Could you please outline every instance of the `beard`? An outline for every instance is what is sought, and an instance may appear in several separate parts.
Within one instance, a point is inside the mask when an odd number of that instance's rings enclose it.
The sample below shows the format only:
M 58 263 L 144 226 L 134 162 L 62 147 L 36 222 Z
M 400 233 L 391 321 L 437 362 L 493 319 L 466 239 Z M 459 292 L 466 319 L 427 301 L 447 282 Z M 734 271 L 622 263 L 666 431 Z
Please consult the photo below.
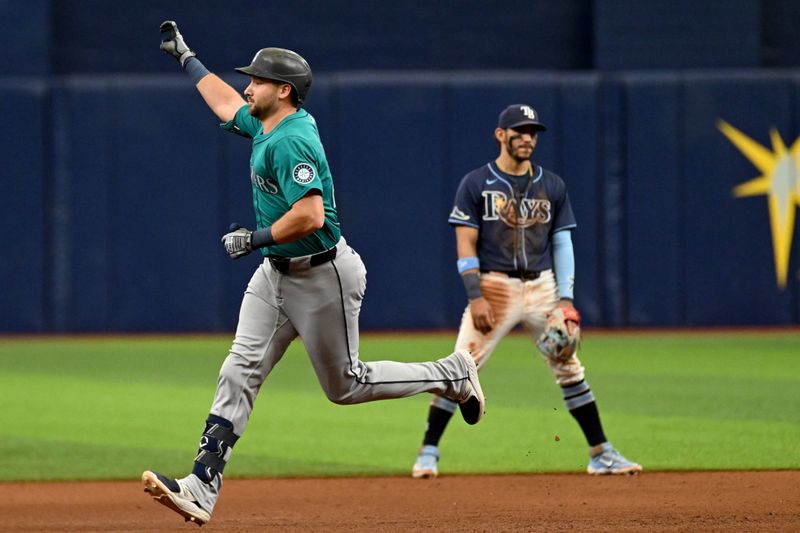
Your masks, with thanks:
M 515 136 L 510 136 L 506 142 L 506 146 L 509 156 L 519 163 L 521 163 L 529 160 L 533 150 L 533 146 L 523 145 L 519 145 L 515 148 L 513 144 L 519 137 Z M 529 151 L 528 155 L 523 156 L 521 154 L 522 150 Z
M 262 121 L 274 113 L 277 106 L 277 100 L 271 100 L 265 102 L 257 103 L 253 103 L 248 110 L 249 114 L 255 118 Z

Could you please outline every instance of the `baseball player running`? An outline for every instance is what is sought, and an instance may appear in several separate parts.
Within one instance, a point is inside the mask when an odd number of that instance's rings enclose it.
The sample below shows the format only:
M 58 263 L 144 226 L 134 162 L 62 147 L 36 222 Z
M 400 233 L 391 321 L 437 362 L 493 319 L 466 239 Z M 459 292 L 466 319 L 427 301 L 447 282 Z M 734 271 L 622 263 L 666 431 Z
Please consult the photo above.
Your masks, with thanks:
M 571 233 L 576 224 L 564 182 L 559 176 L 531 162 L 539 132 L 546 129 L 533 108 L 526 105 L 511 105 L 500 113 L 495 137 L 500 149 L 497 159 L 467 174 L 460 183 L 448 222 L 455 228 L 458 259 L 457 264 L 470 302 L 463 314 L 455 348 L 470 350 L 479 369 L 485 365 L 499 342 L 519 322 L 530 332 L 555 378 L 567 408 L 581 427 L 589 446 L 588 472 L 592 474 L 640 473 L 642 467 L 622 456 L 607 440 L 603 430 L 594 396 L 584 375 L 584 369 L 575 352 L 580 333 L 580 317 L 573 306 L 574 260 Z M 413 478 L 432 478 L 438 476 L 439 442 L 457 404 L 439 394 L 431 403 L 423 442 L 412 470 Z
M 366 270 L 359 255 L 341 237 L 331 174 L 313 117 L 300 107 L 311 87 L 312 75 L 309 65 L 298 53 L 276 47 L 258 50 L 250 65 L 235 69 L 251 78 L 242 98 L 232 87 L 208 71 L 186 44 L 174 21 L 161 23 L 161 49 L 179 61 L 212 111 L 223 121 L 222 128 L 252 140 L 251 179 L 256 221 L 255 231 L 234 225 L 222 239 L 225 250 L 234 260 L 258 249 L 264 258 L 250 280 L 241 305 L 238 326 L 230 352 L 221 367 L 216 390 L 190 475 L 176 480 L 152 471 L 143 472 L 144 489 L 158 502 L 201 526 L 210 520 L 222 485 L 223 471 L 235 445 L 245 430 L 258 390 L 294 338 L 301 337 L 322 389 L 333 403 L 352 404 L 430 392 L 458 403 L 466 423 L 476 424 L 486 409 L 473 358 L 463 349 L 435 362 L 403 363 L 388 361 L 365 363 L 359 359 L 358 317 L 366 285 Z

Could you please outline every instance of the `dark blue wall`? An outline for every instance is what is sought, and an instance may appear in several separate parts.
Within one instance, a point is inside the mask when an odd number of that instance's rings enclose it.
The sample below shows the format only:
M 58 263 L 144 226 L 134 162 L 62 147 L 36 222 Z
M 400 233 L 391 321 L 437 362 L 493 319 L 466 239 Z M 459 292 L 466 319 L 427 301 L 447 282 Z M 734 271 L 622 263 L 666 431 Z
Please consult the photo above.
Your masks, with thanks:
M 599 69 L 708 68 L 746 68 L 761 66 L 761 2 L 747 0 L 737 1 L 660 0 L 634 1 L 630 0 L 595 0 L 595 30 L 594 67 Z M 776 39 L 773 46 L 783 50 L 783 41 Z M 772 35 L 770 26 L 764 30 Z
M 288 3 L 233 0 L 223 4 L 214 0 L 175 0 L 171 2 L 142 1 L 110 4 L 100 0 L 52 2 L 54 43 L 53 72 L 167 72 L 168 66 L 153 59 L 153 45 L 159 41 L 157 29 L 162 20 L 176 20 L 187 41 L 211 67 L 228 69 L 248 63 L 255 51 L 268 45 L 300 50 L 317 70 L 372 69 L 557 68 L 591 68 L 591 3 L 586 0 L 535 1 L 519 9 L 483 0 L 441 0 L 433 2 L 346 0 L 323 2 L 316 0 L 298 0 Z
M 52 264 L 52 255 L 48 252 L 52 243 L 47 239 L 45 230 L 52 206 L 50 200 L 48 183 L 52 174 L 53 157 L 49 149 L 46 116 L 49 105 L 46 84 L 39 82 L 0 82 L 0 115 L 7 124 L 2 130 L 0 148 L 0 229 L 0 280 L 0 331 L 38 331 L 48 326 L 47 317 L 50 288 L 47 278 L 48 269 Z
M 615 326 L 798 324 L 798 261 L 796 237 L 786 290 L 777 288 L 766 197 L 734 198 L 731 189 L 760 173 L 716 128 L 724 119 L 770 150 L 769 130 L 774 127 L 790 147 L 799 136 L 800 77 L 797 73 L 709 72 L 620 75 L 494 72 L 481 74 L 403 73 L 319 76 L 307 104 L 317 117 L 334 173 L 345 236 L 366 260 L 369 284 L 362 322 L 365 328 L 454 327 L 465 302 L 455 269 L 453 235 L 446 221 L 455 189 L 463 174 L 497 155 L 491 136 L 498 112 L 510 102 L 534 104 L 549 127 L 541 136 L 535 159 L 565 177 L 579 224 L 574 237 L 577 259 L 577 302 L 589 324 Z M 2 111 L 12 128 L 4 129 L 0 211 L 5 228 L 0 273 L 4 280 L 0 321 L 1 331 L 183 331 L 231 329 L 235 324 L 241 293 L 258 259 L 228 260 L 218 242 L 231 220 L 252 224 L 248 170 L 249 142 L 222 131 L 184 75 L 65 77 L 50 83 L 14 81 L 0 84 Z M 239 87 L 245 80 L 234 76 L 228 80 Z
M 242 291 L 258 259 L 228 260 L 218 242 L 231 221 L 253 224 L 248 175 L 249 143 L 223 131 L 175 62 L 158 51 L 158 23 L 174 17 L 204 62 L 241 90 L 246 80 L 229 72 L 262 46 L 276 45 L 299 49 L 312 63 L 316 76 L 307 107 L 317 118 L 334 175 L 345 235 L 367 261 L 369 285 L 362 321 L 364 328 L 455 327 L 466 302 L 456 273 L 453 234 L 445 222 L 460 177 L 497 155 L 491 136 L 498 112 L 510 102 L 534 104 L 550 128 L 541 138 L 535 159 L 565 177 L 576 214 L 577 302 L 588 324 L 611 326 L 800 324 L 800 237 L 794 237 L 786 289 L 777 287 L 766 196 L 735 198 L 731 190 L 761 172 L 720 133 L 717 122 L 724 119 L 771 151 L 771 127 L 791 146 L 800 135 L 800 73 L 795 69 L 764 71 L 761 66 L 800 66 L 795 27 L 799 3 L 788 0 L 733 1 L 535 0 L 516 10 L 506 3 L 465 0 L 424 3 L 340 0 L 273 5 L 237 0 L 222 7 L 211 0 L 114 4 L 96 1 L 0 0 L 0 110 L 5 121 L 0 146 L 0 220 L 3 224 L 0 261 L 0 331 L 172 331 L 229 330 L 235 325 Z
M 766 196 L 734 198 L 732 188 L 763 174 L 717 130 L 717 122 L 724 119 L 770 151 L 772 147 L 768 132 L 774 127 L 789 146 L 798 138 L 796 74 L 716 74 L 707 72 L 690 74 L 632 75 L 625 77 L 627 137 L 626 207 L 628 324 L 637 325 L 663 324 L 687 325 L 788 324 L 797 322 L 796 290 L 799 272 L 797 260 L 791 262 L 787 290 L 777 290 Z
M 23 75 L 44 75 L 50 72 L 50 58 L 53 28 L 51 21 L 52 0 L 27 0 L 23 2 L 12 0 L 0 0 L 0 57 L 0 76 Z
M 157 28 L 162 20 L 176 19 L 187 40 L 208 66 L 224 72 L 247 63 L 255 51 L 268 45 L 300 50 L 318 72 L 373 69 L 387 70 L 402 69 L 449 70 L 472 69 L 610 69 L 727 68 L 800 66 L 800 41 L 795 37 L 800 5 L 796 0 L 528 0 L 519 4 L 482 0 L 439 0 L 432 2 L 373 0 L 296 0 L 290 3 L 267 3 L 251 0 L 193 0 L 114 2 L 95 0 L 0 0 L 0 74 L 9 75 L 96 73 L 169 73 L 172 65 L 156 59 Z

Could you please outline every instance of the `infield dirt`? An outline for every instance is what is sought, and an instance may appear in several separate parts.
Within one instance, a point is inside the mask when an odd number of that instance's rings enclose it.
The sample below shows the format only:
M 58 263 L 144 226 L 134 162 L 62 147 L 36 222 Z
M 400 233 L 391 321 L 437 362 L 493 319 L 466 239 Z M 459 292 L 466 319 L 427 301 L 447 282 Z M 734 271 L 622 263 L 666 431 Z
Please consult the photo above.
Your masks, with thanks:
M 658 532 L 763 532 L 800 532 L 800 471 L 762 472 L 647 473 L 628 477 L 594 477 L 576 474 L 548 475 L 448 476 L 433 480 L 413 480 L 409 478 L 360 478 L 227 480 L 214 517 L 201 531 L 256 532 L 413 532 L 430 530 L 460 532 L 559 532 L 564 531 L 611 532 L 639 531 Z M 198 527 L 149 499 L 138 482 L 0 483 L 0 531 L 29 532 L 131 532 L 198 531 Z

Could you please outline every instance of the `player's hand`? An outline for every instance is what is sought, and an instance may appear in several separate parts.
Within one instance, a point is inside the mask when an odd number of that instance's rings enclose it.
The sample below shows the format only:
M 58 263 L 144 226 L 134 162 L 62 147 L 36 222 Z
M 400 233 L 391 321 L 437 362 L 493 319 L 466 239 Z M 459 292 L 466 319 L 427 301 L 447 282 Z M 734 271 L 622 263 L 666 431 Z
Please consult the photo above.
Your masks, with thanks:
M 579 335 L 580 327 L 580 315 L 570 299 L 560 299 L 556 306 L 562 309 L 563 311 L 568 332 L 572 336 Z
M 475 328 L 483 334 L 487 333 L 493 329 L 495 325 L 495 317 L 489 302 L 484 298 L 479 298 L 470 300 L 469 305 L 471 315 Z
M 236 224 L 231 224 L 229 230 L 232 230 L 222 237 L 222 243 L 226 251 L 232 259 L 237 259 L 246 255 L 253 251 L 252 242 L 252 234 L 253 232 Z
M 552 312 L 548 314 L 545 327 L 536 344 L 542 354 L 552 361 L 563 363 L 573 357 L 576 352 L 581 339 L 580 316 L 570 300 L 561 300 Z
M 160 46 L 161 50 L 177 59 L 183 67 L 188 59 L 196 56 L 195 52 L 191 50 L 185 42 L 182 35 L 178 29 L 176 22 L 169 20 L 161 23 L 160 28 L 162 39 Z

